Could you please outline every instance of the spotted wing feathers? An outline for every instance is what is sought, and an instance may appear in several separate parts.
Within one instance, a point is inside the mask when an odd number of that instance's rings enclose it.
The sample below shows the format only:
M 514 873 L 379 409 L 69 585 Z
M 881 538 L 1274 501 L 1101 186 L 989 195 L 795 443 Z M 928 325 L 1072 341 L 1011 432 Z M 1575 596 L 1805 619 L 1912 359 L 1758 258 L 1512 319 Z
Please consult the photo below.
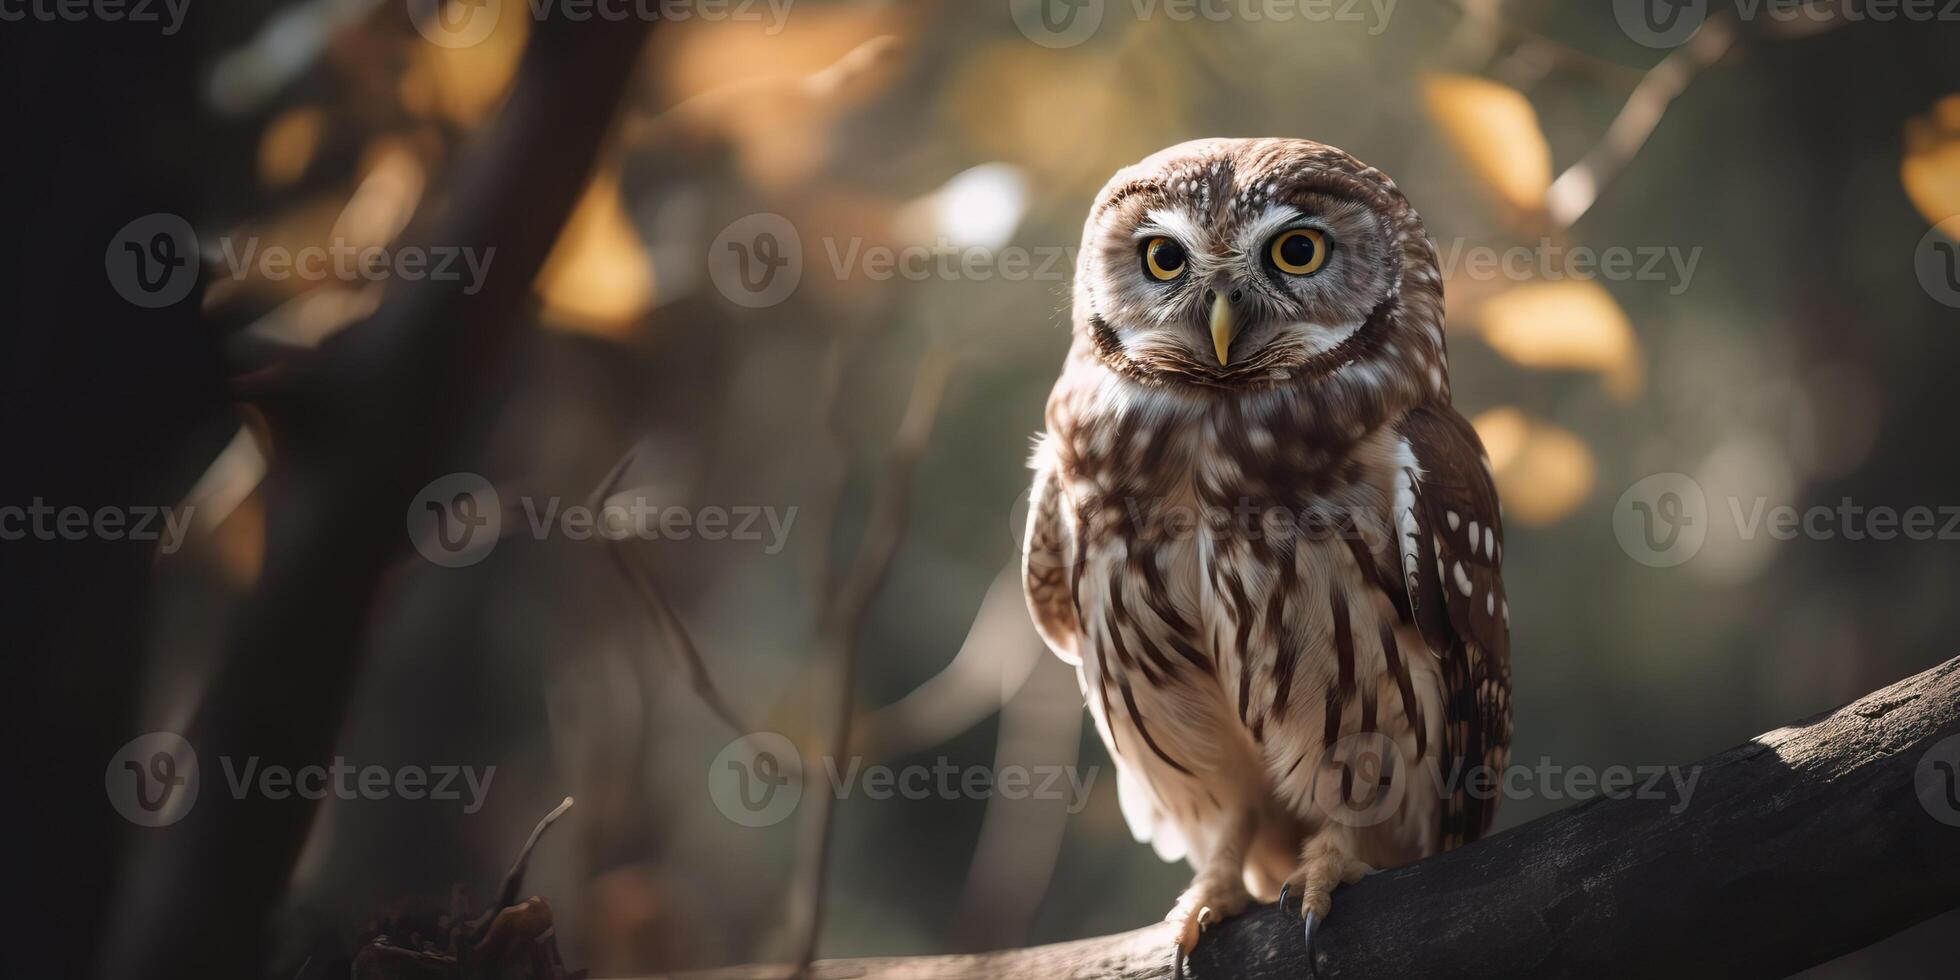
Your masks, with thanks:
M 1470 769 L 1487 765 L 1494 773 L 1505 764 L 1510 738 L 1509 612 L 1501 576 L 1503 533 L 1496 491 L 1479 439 L 1469 423 L 1445 405 L 1412 410 L 1398 426 L 1417 464 L 1404 483 L 1406 494 L 1397 519 L 1412 614 L 1431 650 L 1440 658 L 1444 685 L 1444 775 L 1458 789 L 1444 804 L 1442 836 L 1446 848 L 1479 838 L 1489 829 L 1497 801 L 1468 794 Z

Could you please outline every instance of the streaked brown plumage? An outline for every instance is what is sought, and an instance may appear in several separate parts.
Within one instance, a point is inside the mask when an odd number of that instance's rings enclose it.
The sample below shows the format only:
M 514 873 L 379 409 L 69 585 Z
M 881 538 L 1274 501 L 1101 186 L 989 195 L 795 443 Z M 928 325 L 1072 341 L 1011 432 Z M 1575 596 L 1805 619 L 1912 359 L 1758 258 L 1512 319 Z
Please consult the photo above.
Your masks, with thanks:
M 1171 913 L 1187 950 L 1206 920 L 1233 914 L 1289 882 L 1309 910 L 1325 916 L 1333 888 L 1370 868 L 1404 863 L 1477 837 L 1489 828 L 1494 801 L 1470 794 L 1469 768 L 1501 769 L 1509 739 L 1508 609 L 1501 580 L 1502 528 L 1488 465 L 1473 429 L 1451 408 L 1443 338 L 1442 288 L 1432 244 L 1394 182 L 1339 150 L 1306 140 L 1213 140 L 1172 147 L 1114 175 L 1086 220 L 1074 291 L 1074 342 L 1048 405 L 1027 526 L 1025 580 L 1030 611 L 1049 646 L 1076 666 L 1087 704 L 1118 766 L 1120 799 L 1133 831 L 1167 860 L 1189 859 L 1195 880 Z

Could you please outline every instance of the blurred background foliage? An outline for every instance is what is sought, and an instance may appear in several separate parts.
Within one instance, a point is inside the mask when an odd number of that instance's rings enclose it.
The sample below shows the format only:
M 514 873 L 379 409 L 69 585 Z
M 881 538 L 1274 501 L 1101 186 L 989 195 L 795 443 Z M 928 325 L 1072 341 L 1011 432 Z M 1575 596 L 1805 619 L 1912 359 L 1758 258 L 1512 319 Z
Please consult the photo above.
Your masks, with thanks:
M 1702 554 L 1678 568 L 1646 568 L 1615 544 L 1611 511 L 1624 488 L 1652 472 L 1690 473 L 1715 500 L 1939 506 L 1954 502 L 1954 313 L 1919 288 L 1911 259 L 1927 228 L 1960 211 L 1960 24 L 1863 21 L 1794 34 L 1743 23 L 1713 62 L 1659 78 L 1648 69 L 1675 55 L 1629 40 L 1606 4 L 1401 0 L 1386 23 L 1170 19 L 1115 1 L 1085 44 L 1051 50 L 1017 31 L 1008 3 L 795 1 L 785 22 L 688 20 L 655 31 L 619 132 L 536 286 L 540 331 L 476 466 L 505 496 L 582 502 L 630 448 L 623 485 L 663 505 L 797 508 L 786 549 L 769 555 L 758 542 L 650 541 L 630 545 L 744 718 L 802 741 L 816 737 L 826 710 L 814 624 L 875 515 L 874 490 L 927 352 L 952 366 L 911 486 L 908 523 L 858 642 L 856 753 L 895 764 L 1076 762 L 1099 768 L 1085 809 L 1069 816 L 1058 802 L 845 799 L 838 806 L 822 954 L 921 953 L 1055 940 L 1129 928 L 1161 916 L 1187 875 L 1128 839 L 1104 750 L 1084 725 L 1071 673 L 1038 647 L 1012 579 L 1029 441 L 1068 340 L 1068 275 L 875 277 L 833 263 L 855 247 L 1072 250 L 1093 193 L 1116 168 L 1170 143 L 1208 135 L 1301 135 L 1341 146 L 1397 178 L 1440 248 L 1651 247 L 1699 254 L 1687 281 L 1453 277 L 1449 287 L 1455 400 L 1486 440 L 1508 512 L 1518 762 L 1600 766 L 1685 762 L 1922 668 L 1953 652 L 1956 542 L 1743 539 L 1718 512 Z M 451 762 L 499 768 L 480 814 L 422 802 L 328 802 L 295 876 L 282 956 L 296 967 L 388 910 L 492 885 L 531 823 L 566 793 L 581 802 L 536 856 L 529 887 L 554 901 L 569 959 L 606 976 L 794 955 L 787 924 L 798 820 L 755 831 L 723 819 L 706 792 L 708 762 L 733 735 L 685 684 L 670 641 L 592 541 L 536 540 L 515 508 L 491 557 L 461 570 L 410 560 L 387 585 L 342 753 L 363 764 Z M 501 102 L 529 23 L 507 11 L 483 44 L 443 48 L 419 36 L 398 2 L 299 0 L 230 10 L 203 97 L 217 119 L 203 235 L 289 246 L 412 242 L 459 149 Z M 199 522 L 189 546 L 161 560 L 148 719 L 167 728 L 190 716 L 227 612 L 259 572 L 265 436 L 250 418 L 191 493 Z M 385 285 L 244 276 L 210 278 L 205 311 L 242 348 L 309 347 L 373 309 Z M 761 211 L 787 217 L 804 246 L 801 286 L 780 306 L 746 310 L 719 294 L 705 272 L 710 241 L 731 222 Z M 1815 974 L 1890 977 L 1951 960 L 1931 939 L 1950 916 Z M 1654 127 L 1596 187 L 1577 175 L 1632 98 Z M 1499 809 L 1507 826 L 1568 804 L 1521 798 Z

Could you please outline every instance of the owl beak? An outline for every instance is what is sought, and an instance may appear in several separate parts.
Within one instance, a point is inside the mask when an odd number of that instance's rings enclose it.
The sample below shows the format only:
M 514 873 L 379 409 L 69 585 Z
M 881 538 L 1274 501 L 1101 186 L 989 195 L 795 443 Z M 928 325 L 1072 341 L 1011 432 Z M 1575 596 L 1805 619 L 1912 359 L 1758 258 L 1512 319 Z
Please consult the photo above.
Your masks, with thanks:
M 1213 292 L 1209 320 L 1210 331 L 1219 365 L 1224 367 L 1229 361 L 1229 348 L 1236 334 L 1237 327 L 1232 306 L 1226 295 L 1221 292 Z

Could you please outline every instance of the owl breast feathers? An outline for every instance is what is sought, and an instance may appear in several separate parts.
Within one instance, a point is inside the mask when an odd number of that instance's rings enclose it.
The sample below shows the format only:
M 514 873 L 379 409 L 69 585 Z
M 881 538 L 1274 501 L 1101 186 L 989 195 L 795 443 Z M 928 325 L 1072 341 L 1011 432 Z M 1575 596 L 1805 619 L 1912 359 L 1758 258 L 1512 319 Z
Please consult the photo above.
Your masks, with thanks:
M 1203 140 L 1170 148 L 1114 175 L 1086 220 L 1074 291 L 1073 344 L 1049 402 L 1037 451 L 1024 568 L 1028 605 L 1048 646 L 1075 666 L 1090 712 L 1118 768 L 1121 804 L 1133 832 L 1168 860 L 1189 859 L 1197 877 L 1172 914 L 1187 949 L 1201 924 L 1292 884 L 1310 912 L 1327 913 L 1331 889 L 1369 868 L 1404 863 L 1477 837 L 1489 829 L 1494 801 L 1471 792 L 1486 783 L 1460 777 L 1479 766 L 1502 768 L 1509 737 L 1508 609 L 1500 575 L 1504 536 L 1489 468 L 1474 430 L 1450 406 L 1436 252 L 1392 180 L 1339 150 L 1307 140 Z

